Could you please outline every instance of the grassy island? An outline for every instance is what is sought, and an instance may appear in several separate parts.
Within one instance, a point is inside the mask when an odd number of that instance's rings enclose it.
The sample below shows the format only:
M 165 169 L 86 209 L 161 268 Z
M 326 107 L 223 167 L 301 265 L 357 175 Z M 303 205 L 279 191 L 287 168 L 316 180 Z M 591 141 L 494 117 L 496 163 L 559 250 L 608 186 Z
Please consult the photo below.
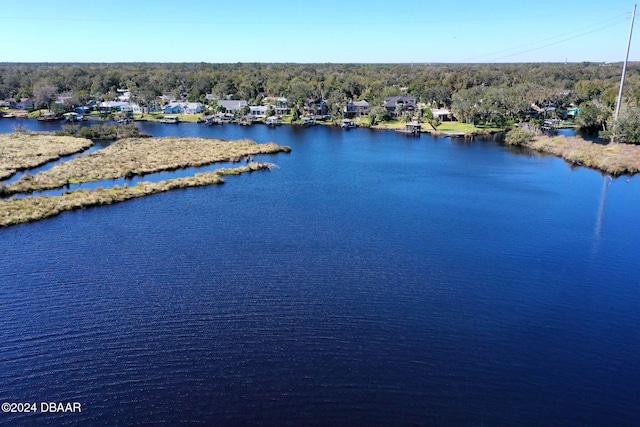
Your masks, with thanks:
M 109 189 L 100 189 L 89 191 L 80 190 L 71 192 L 66 192 L 60 196 L 48 197 L 34 197 L 22 199 L 16 199 L 0 202 L 0 227 L 4 227 L 47 218 L 58 215 L 63 212 L 116 203 L 153 194 L 181 188 L 204 186 L 224 183 L 223 175 L 234 175 L 261 170 L 272 169 L 274 165 L 267 163 L 251 163 L 245 166 L 231 169 L 222 169 L 215 172 L 197 174 L 193 177 L 172 179 L 155 183 L 144 182 L 132 187 L 116 187 Z
M 249 140 L 232 141 L 198 138 L 130 138 L 117 141 L 105 149 L 59 164 L 48 170 L 32 176 L 26 175 L 12 185 L 0 186 L 0 193 L 5 196 L 17 193 L 59 188 L 72 183 L 121 178 L 189 167 L 203 166 L 218 162 L 239 161 L 252 155 L 290 152 L 290 148 L 276 145 L 275 143 L 259 144 Z M 0 227 L 8 226 L 55 216 L 62 212 L 116 203 L 161 192 L 182 188 L 221 184 L 225 175 L 233 175 L 267 169 L 271 170 L 276 165 L 262 162 L 250 162 L 245 166 L 198 174 L 192 177 L 173 179 L 155 183 L 143 182 L 138 185 L 91 190 L 66 191 L 58 196 L 0 200 Z M 43 135 L 0 136 L 1 151 L 0 170 L 5 171 L 29 168 L 46 162 L 33 163 L 30 159 L 43 157 L 54 159 L 62 153 L 80 151 L 93 143 L 88 139 Z
M 64 156 L 69 155 L 83 151 L 92 146 L 93 142 L 89 139 L 64 136 L 59 136 L 40 134 L 17 133 L 15 134 L 4 134 L 0 135 L 0 180 L 7 179 L 19 171 L 37 167 Z
M 279 146 L 273 143 L 259 144 L 249 140 L 232 141 L 198 138 L 130 138 L 117 141 L 112 145 L 96 152 L 58 165 L 49 170 L 33 176 L 25 176 L 13 184 L 0 189 L 4 195 L 60 188 L 70 184 L 120 178 L 190 167 L 203 166 L 218 162 L 239 161 L 247 156 L 291 151 L 289 147 Z

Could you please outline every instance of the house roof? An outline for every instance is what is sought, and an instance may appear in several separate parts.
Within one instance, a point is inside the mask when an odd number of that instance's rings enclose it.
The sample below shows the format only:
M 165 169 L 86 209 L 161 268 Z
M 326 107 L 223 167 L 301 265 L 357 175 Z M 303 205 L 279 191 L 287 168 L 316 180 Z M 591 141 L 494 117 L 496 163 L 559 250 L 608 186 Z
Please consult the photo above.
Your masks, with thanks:
M 265 97 L 264 99 L 263 97 L 263 102 L 281 102 L 285 103 L 288 102 L 287 98 L 285 97 Z
M 238 110 L 246 106 L 248 106 L 248 104 L 246 100 L 218 100 L 218 105 L 223 107 L 228 110 Z
M 450 110 L 446 109 L 431 109 L 432 114 L 435 116 L 446 116 L 451 114 Z
M 117 107 L 128 106 L 129 104 L 128 102 L 116 101 L 105 101 L 107 102 L 103 102 L 99 105 L 102 107 L 108 107 L 113 108 Z
M 399 103 L 403 103 L 403 104 L 415 106 L 416 102 L 416 98 L 414 97 L 400 96 L 394 96 L 392 97 L 386 97 L 383 104 L 384 107 L 394 107 Z

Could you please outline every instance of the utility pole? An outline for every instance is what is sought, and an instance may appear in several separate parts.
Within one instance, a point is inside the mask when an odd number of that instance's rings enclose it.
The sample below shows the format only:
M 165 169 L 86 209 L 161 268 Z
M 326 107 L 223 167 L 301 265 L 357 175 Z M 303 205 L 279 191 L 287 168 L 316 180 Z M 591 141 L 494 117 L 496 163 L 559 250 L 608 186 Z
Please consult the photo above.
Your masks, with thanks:
M 617 103 L 615 112 L 614 117 L 614 121 L 617 121 L 619 114 L 621 105 L 623 89 L 625 78 L 626 70 L 630 48 L 633 29 L 635 15 L 636 13 L 636 4 L 634 4 L 633 10 L 631 18 L 631 25 L 629 35 L 627 48 L 626 55 L 623 67 L 621 82 L 619 90 Z

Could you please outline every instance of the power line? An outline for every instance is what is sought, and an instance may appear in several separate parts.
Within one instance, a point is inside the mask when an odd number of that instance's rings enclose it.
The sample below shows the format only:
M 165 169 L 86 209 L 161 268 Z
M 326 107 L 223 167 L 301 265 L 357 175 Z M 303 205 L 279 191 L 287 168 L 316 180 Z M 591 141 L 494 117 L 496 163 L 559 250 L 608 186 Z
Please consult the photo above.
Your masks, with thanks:
M 599 28 L 594 29 L 593 26 L 585 27 L 576 30 L 551 37 L 534 42 L 503 50 L 477 56 L 469 59 L 464 62 L 472 62 L 477 59 L 489 57 L 516 50 L 518 51 L 510 54 L 491 59 L 492 61 L 496 61 L 541 49 L 558 44 L 586 36 L 587 35 L 605 30 L 615 26 L 619 25 L 621 17 L 628 15 L 628 13 L 624 13 L 600 22 Z M 549 43 L 542 45 L 538 45 L 541 43 L 580 32 L 579 34 Z M 615 20 L 617 22 L 602 26 L 602 24 Z M 536 46 L 528 49 L 520 50 L 529 46 Z M 583 31 L 588 27 L 589 31 Z

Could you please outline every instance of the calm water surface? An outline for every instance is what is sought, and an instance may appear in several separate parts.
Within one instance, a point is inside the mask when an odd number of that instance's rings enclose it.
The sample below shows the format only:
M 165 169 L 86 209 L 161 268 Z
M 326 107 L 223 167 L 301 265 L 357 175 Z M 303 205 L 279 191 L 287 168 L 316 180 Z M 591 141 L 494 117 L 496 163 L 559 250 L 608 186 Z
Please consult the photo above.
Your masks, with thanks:
M 116 425 L 201 423 L 207 425 L 443 425 L 452 426 L 555 425 L 640 425 L 640 300 L 639 293 L 640 181 L 636 178 L 611 180 L 587 169 L 572 169 L 556 158 L 513 151 L 494 142 L 407 137 L 391 132 L 313 128 L 141 124 L 153 136 L 201 136 L 274 142 L 292 147 L 293 152 L 269 157 L 281 169 L 226 178 L 226 185 L 174 191 L 111 206 L 66 213 L 55 218 L 0 230 L 0 399 L 4 402 L 82 402 L 82 414 L 0 414 L 0 424 Z M 0 131 L 11 132 L 9 125 L 0 120 Z M 41 124 L 22 121 L 34 129 Z

